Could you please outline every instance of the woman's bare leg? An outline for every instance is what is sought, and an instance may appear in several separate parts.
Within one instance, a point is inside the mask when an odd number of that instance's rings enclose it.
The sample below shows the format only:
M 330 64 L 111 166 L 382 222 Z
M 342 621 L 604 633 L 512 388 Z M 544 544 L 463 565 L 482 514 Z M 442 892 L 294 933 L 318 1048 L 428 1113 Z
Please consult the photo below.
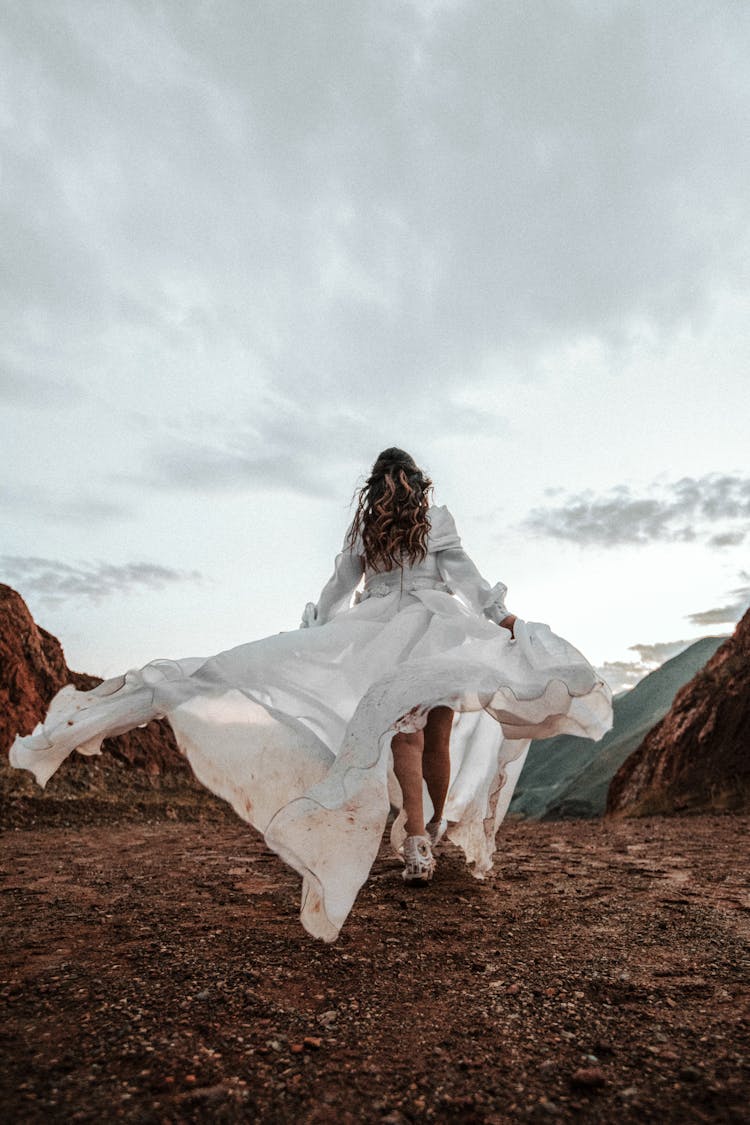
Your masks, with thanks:
M 450 781 L 450 737 L 454 714 L 451 708 L 441 706 L 430 710 L 424 730 L 408 734 L 397 734 L 392 741 L 394 771 L 401 787 L 406 820 L 405 827 L 407 835 L 425 835 L 425 828 L 422 796 L 424 778 L 433 806 L 433 820 L 441 819 Z
M 438 821 L 442 816 L 450 781 L 450 738 L 454 714 L 453 710 L 445 705 L 430 710 L 424 733 L 424 751 L 422 763 L 423 776 L 434 808 L 433 820 Z
M 396 734 L 391 743 L 393 755 L 394 770 L 402 791 L 403 805 L 406 815 L 405 828 L 407 835 L 424 836 L 425 830 L 422 794 L 423 790 L 423 760 L 424 736 L 422 730 L 409 734 Z

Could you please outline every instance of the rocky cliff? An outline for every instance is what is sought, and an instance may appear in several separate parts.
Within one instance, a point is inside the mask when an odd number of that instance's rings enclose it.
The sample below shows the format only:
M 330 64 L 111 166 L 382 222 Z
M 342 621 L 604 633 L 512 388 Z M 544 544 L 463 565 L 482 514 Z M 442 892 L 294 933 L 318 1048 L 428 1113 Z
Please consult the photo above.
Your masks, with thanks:
M 161 720 L 113 739 L 104 740 L 102 757 L 86 758 L 73 754 L 41 792 L 28 772 L 11 769 L 6 756 L 16 733 L 29 734 L 45 714 L 52 697 L 67 683 L 72 683 L 80 690 L 90 689 L 102 681 L 96 677 L 69 670 L 59 640 L 35 623 L 22 597 L 7 585 L 0 584 L 0 785 L 0 823 L 7 825 L 39 820 L 58 823 L 68 818 L 105 819 L 113 814 L 141 819 L 149 816 L 190 817 L 225 807 L 199 786 L 177 746 L 168 722 Z
M 615 774 L 608 791 L 607 812 L 632 816 L 687 811 L 750 810 L 750 614 L 748 610 L 729 639 L 723 643 L 706 665 L 678 692 L 668 713 L 650 732 Z

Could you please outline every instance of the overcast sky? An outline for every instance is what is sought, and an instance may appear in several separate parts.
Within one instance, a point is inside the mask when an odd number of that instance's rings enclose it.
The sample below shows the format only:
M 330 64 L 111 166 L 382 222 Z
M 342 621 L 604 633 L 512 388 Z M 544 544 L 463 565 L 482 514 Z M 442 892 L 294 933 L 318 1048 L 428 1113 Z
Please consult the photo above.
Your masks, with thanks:
M 728 633 L 750 601 L 749 310 L 750 5 L 743 0 L 486 0 L 235 0 L 0 0 L 1 273 L 0 396 L 2 439 L 0 578 L 22 592 L 38 622 L 61 638 L 71 667 L 108 675 L 156 657 L 202 655 L 297 625 L 305 601 L 316 599 L 348 524 L 351 493 L 381 447 L 395 443 L 409 449 L 436 481 L 436 501 L 452 508 L 466 547 L 490 581 L 504 580 L 513 612 L 549 625 L 583 651 L 619 690 L 700 635 Z

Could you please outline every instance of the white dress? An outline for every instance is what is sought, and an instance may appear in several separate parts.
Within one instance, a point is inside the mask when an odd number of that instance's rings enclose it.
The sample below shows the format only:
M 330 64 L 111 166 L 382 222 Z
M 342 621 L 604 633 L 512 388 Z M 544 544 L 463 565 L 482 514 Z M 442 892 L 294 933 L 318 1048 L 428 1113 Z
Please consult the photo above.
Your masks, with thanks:
M 301 922 L 314 937 L 335 940 L 377 855 L 391 805 L 401 808 L 401 791 L 392 768 L 391 741 L 395 732 L 422 729 L 429 709 L 443 704 L 457 711 L 451 736 L 451 781 L 444 814 L 449 821 L 448 838 L 462 848 L 472 874 L 481 879 L 492 865 L 496 831 L 506 812 L 531 740 L 566 732 L 599 740 L 612 725 L 612 692 L 580 652 L 541 623 L 516 620 L 514 634 L 497 624 L 506 616 L 504 584 L 489 586 L 464 551 L 447 508 L 431 507 L 427 557 L 419 564 L 383 573 L 365 569 L 359 543 L 343 547 L 317 605 L 307 605 L 300 629 L 245 644 L 206 659 L 157 660 L 86 692 L 64 687 L 33 734 L 15 741 L 10 754 L 11 765 L 31 770 L 42 786 L 72 751 L 98 754 L 102 739 L 166 716 L 198 779 L 264 835 L 267 844 L 303 876 Z M 403 809 L 390 832 L 394 849 L 403 842 Z M 426 820 L 432 810 L 425 788 Z

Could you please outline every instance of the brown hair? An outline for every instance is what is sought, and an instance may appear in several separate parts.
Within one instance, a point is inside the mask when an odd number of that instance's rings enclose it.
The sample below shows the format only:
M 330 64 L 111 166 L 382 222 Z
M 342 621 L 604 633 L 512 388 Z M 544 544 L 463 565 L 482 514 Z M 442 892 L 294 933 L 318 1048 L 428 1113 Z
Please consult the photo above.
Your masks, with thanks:
M 370 475 L 357 495 L 358 502 L 348 541 L 352 548 L 360 535 L 366 564 L 373 570 L 390 570 L 396 567 L 402 567 L 406 558 L 411 565 L 427 556 L 427 538 L 430 526 L 427 513 L 432 482 L 418 467 L 411 456 L 403 450 L 393 447 L 380 452 L 374 464 Z

